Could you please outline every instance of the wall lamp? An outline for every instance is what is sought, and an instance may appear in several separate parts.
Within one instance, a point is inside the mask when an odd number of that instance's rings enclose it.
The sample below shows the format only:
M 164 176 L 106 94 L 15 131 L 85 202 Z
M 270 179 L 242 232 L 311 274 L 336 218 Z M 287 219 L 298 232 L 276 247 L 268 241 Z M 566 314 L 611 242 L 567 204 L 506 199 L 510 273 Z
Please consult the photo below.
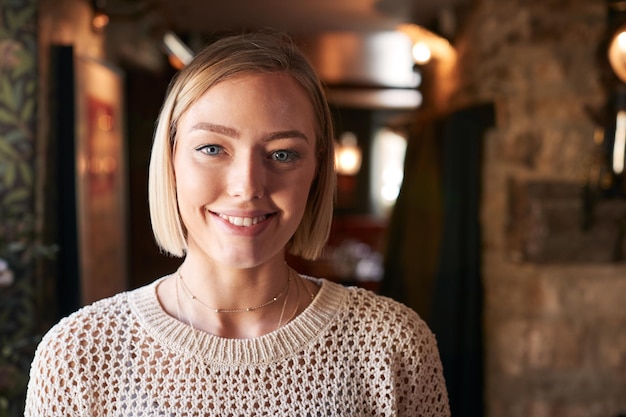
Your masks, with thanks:
M 602 108 L 595 110 L 587 105 L 587 110 L 592 119 L 597 124 L 593 137 L 594 148 L 588 162 L 585 185 L 585 207 L 586 217 L 585 224 L 589 222 L 592 217 L 595 201 L 601 199 L 622 198 L 626 197 L 626 62 L 626 0 L 606 0 L 607 12 L 607 22 L 605 36 L 600 45 L 599 53 L 603 84 L 606 94 L 606 101 Z
M 610 68 L 616 77 L 608 86 L 609 100 L 609 117 L 606 135 L 606 150 L 608 158 L 607 162 L 615 176 L 620 177 L 624 174 L 624 166 L 626 154 L 626 28 L 626 0 L 607 0 L 607 10 L 608 44 L 606 54 Z
M 359 171 L 361 166 L 362 156 L 361 150 L 357 144 L 357 138 L 355 134 L 351 132 L 344 132 L 335 144 L 335 165 L 337 174 L 349 176 L 355 176 Z
M 446 60 L 452 59 L 456 57 L 456 50 L 448 40 L 416 24 L 399 24 L 396 29 L 400 32 L 404 33 L 410 38 L 413 43 L 412 53 L 415 61 L 418 65 L 425 65 L 433 59 Z
M 610 66 L 615 74 L 622 82 L 626 82 L 626 25 L 619 28 L 612 37 L 610 41 L 607 53 Z
M 611 69 L 619 81 L 613 87 L 614 115 L 614 128 L 608 132 L 614 137 L 609 138 L 610 149 L 608 149 L 609 157 L 609 163 L 613 173 L 617 176 L 622 176 L 624 173 L 626 154 L 626 86 L 623 84 L 626 83 L 626 24 L 624 18 L 624 12 L 626 12 L 626 2 L 622 1 L 609 1 L 609 15 L 616 17 L 621 16 L 621 24 L 612 27 L 616 27 L 609 36 L 608 46 L 606 52 L 609 65 Z
M 92 30 L 97 33 L 102 32 L 109 22 L 109 17 L 104 11 L 106 4 L 106 0 L 92 0 L 93 17 L 92 18 Z
M 616 96 L 615 102 L 616 106 L 615 125 L 610 162 L 614 174 L 619 175 L 623 174 L 626 150 L 626 103 L 621 89 L 617 88 L 615 92 Z M 618 29 L 610 39 L 607 54 L 609 64 L 613 72 L 622 83 L 626 82 L 626 24 Z

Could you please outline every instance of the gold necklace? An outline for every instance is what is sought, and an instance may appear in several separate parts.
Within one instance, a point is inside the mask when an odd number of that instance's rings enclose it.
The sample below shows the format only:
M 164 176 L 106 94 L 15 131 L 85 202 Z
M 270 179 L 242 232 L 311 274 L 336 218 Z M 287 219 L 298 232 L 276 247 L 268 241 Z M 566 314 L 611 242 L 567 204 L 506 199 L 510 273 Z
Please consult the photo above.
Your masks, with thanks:
M 195 327 L 191 319 L 191 315 L 189 313 L 185 314 L 180 314 L 183 310 L 180 303 L 179 290 L 179 280 L 176 280 L 175 285 L 176 307 L 178 319 L 183 322 L 185 322 L 185 317 L 186 315 L 187 322 L 193 330 L 194 340 L 195 342 Z
M 268 306 L 277 301 L 285 292 L 289 288 L 289 284 L 291 280 L 291 269 L 288 273 L 288 278 L 287 282 L 283 288 L 280 293 L 273 297 L 269 300 L 259 305 L 252 307 L 245 308 L 229 309 L 217 308 L 210 306 L 195 296 L 190 290 L 183 279 L 182 274 L 178 271 L 177 277 L 181 283 L 184 290 L 191 299 L 197 302 L 206 308 L 211 310 L 216 313 L 239 313 L 250 312 L 258 310 Z
M 289 296 L 288 298 L 290 288 L 290 284 L 288 280 L 288 285 L 287 294 L 286 294 L 283 302 L 281 311 L 278 324 L 276 329 L 279 329 L 282 325 L 282 323 L 286 307 L 287 303 Z M 297 286 L 297 281 L 296 284 Z
M 284 323 L 285 325 L 292 321 L 295 317 L 297 315 L 298 311 L 300 308 L 300 288 L 299 281 L 301 280 L 297 280 L 296 283 L 296 290 L 297 290 L 296 294 L 296 298 L 297 302 L 294 310 L 293 313 L 289 319 Z M 279 321 L 279 328 L 282 324 L 282 318 L 280 323 Z
M 304 281 L 303 280 L 302 284 L 305 288 L 306 291 L 310 298 L 311 303 L 315 298 L 315 295 L 312 293 L 308 287 L 306 282 Z

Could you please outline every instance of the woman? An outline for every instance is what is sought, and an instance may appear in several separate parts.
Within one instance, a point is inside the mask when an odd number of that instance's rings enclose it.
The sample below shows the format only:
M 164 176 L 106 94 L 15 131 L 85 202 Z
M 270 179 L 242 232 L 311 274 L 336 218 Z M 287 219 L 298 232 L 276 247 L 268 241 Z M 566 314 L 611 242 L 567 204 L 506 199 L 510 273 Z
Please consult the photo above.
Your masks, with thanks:
M 156 240 L 164 251 L 185 258 L 177 271 L 144 287 L 94 303 L 61 321 L 43 338 L 33 363 L 26 406 L 26 416 L 186 415 L 337 416 L 401 415 L 406 416 L 448 416 L 450 411 L 434 336 L 410 308 L 358 288 L 346 288 L 328 281 L 301 276 L 285 264 L 286 251 L 312 260 L 319 255 L 330 231 L 334 186 L 332 129 L 330 114 L 318 79 L 304 57 L 287 38 L 265 34 L 247 34 L 221 39 L 204 50 L 171 82 L 154 137 L 149 180 L 150 210 Z

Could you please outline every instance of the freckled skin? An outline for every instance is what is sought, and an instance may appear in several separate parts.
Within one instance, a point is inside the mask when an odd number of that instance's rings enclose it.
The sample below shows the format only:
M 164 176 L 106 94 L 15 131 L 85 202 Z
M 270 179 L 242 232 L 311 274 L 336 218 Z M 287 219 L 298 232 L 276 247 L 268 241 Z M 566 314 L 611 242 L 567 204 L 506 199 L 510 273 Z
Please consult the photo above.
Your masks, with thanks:
M 251 268 L 268 263 L 283 261 L 284 247 L 296 230 L 303 215 L 310 187 L 316 173 L 314 111 L 303 90 L 289 75 L 279 73 L 261 74 L 250 73 L 237 76 L 218 84 L 210 89 L 183 114 L 178 123 L 174 159 L 178 203 L 181 216 L 188 233 L 188 258 L 199 260 L 208 267 Z M 243 218 L 254 218 L 258 223 L 248 227 L 237 226 L 224 219 L 225 215 L 241 222 Z

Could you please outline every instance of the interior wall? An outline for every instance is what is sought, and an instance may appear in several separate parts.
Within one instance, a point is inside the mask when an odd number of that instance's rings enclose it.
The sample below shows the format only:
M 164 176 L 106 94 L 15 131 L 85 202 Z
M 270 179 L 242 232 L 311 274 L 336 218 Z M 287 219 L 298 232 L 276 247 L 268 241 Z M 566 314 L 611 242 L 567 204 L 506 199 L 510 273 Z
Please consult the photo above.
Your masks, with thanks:
M 459 88 L 452 103 L 495 102 L 498 124 L 485 138 L 481 219 L 483 238 L 483 276 L 485 291 L 486 414 L 491 417 L 554 416 L 615 416 L 626 411 L 626 309 L 626 265 L 609 261 L 610 254 L 592 260 L 587 254 L 595 250 L 598 241 L 589 240 L 580 226 L 583 210 L 581 191 L 588 159 L 593 149 L 594 124 L 584 107 L 601 108 L 606 96 L 601 86 L 597 50 L 605 31 L 605 3 L 580 0 L 533 2 L 513 0 L 476 0 L 457 39 Z M 576 251 L 566 252 L 574 239 L 579 243 Z M 514 234 L 521 224 L 524 230 L 522 238 Z
M 64 45 L 73 47 L 76 55 L 80 55 L 97 59 L 104 59 L 104 42 L 105 38 L 103 34 L 94 32 L 91 28 L 92 9 L 87 2 L 79 0 L 38 0 L 38 43 L 39 81 L 37 123 L 38 128 L 37 133 L 40 159 L 39 164 L 42 174 L 46 163 L 44 159 L 47 149 L 50 110 L 49 106 L 50 88 L 50 45 Z M 45 184 L 45 178 L 41 177 L 42 181 Z
M 87 155 L 93 158 L 95 131 L 91 132 L 94 124 L 88 115 L 94 105 L 89 105 L 87 97 L 95 97 L 91 73 L 87 72 L 87 63 L 105 62 L 104 44 L 105 34 L 92 29 L 91 24 L 93 13 L 90 3 L 83 0 L 41 0 L 39 4 L 38 36 L 39 40 L 38 55 L 39 63 L 38 120 L 37 136 L 39 147 L 40 163 L 37 169 L 39 184 L 38 198 L 43 235 L 49 240 L 56 243 L 59 249 L 53 263 L 45 266 L 50 273 L 51 295 L 57 307 L 57 318 L 67 315 L 84 304 L 111 294 L 107 287 L 118 285 L 120 278 L 114 277 L 109 280 L 97 279 L 86 266 L 94 254 L 87 231 L 96 227 L 98 222 L 93 222 L 91 202 L 101 201 L 88 190 L 92 182 L 86 168 L 80 169 L 78 161 L 87 161 Z

